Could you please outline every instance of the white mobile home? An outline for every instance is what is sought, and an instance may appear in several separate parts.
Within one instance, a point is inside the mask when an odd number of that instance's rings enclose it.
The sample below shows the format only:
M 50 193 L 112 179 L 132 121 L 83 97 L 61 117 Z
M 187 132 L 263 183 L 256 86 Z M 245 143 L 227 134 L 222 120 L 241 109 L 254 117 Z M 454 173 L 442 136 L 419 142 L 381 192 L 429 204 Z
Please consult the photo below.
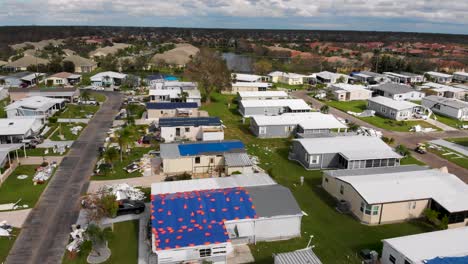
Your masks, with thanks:
M 266 91 L 270 86 L 270 84 L 268 83 L 254 82 L 233 82 L 232 85 L 231 94 L 235 94 L 239 92 L 247 92 Z
M 443 73 L 431 71 L 425 73 L 429 78 L 430 79 L 437 83 L 448 83 L 452 82 L 453 75 L 451 75 Z
M 32 118 L 2 118 L 0 121 L 0 144 L 11 143 L 16 143 L 20 142 L 27 137 L 37 135 L 40 131 L 43 125 L 40 119 Z
M 158 263 L 207 262 L 222 264 L 227 263 L 227 255 L 233 251 L 232 244 L 248 244 L 263 241 L 272 241 L 289 239 L 300 235 L 302 212 L 289 189 L 277 184 L 266 174 L 248 174 L 244 175 L 235 175 L 225 178 L 214 178 L 184 181 L 166 182 L 152 184 L 152 199 L 151 203 L 152 211 L 152 250 L 158 257 Z M 277 202 L 271 204 L 272 199 Z
M 245 91 L 243 92 L 238 92 L 238 101 L 245 100 L 271 100 L 288 99 L 289 97 L 287 92 L 283 91 L 257 91 L 249 92 Z
M 451 229 L 424 233 L 394 238 L 383 239 L 383 248 L 380 263 L 385 264 L 405 264 L 409 263 L 414 264 L 455 264 L 468 263 L 468 231 L 468 227 L 463 227 Z
M 293 140 L 288 159 L 296 161 L 302 165 L 307 169 L 348 169 L 398 166 L 402 157 L 398 154 L 378 137 L 362 136 L 322 136 L 322 137 L 295 139 Z
M 426 95 L 422 92 L 418 91 L 414 89 L 410 86 L 401 84 L 393 83 L 387 83 L 372 87 L 372 89 L 377 95 L 387 97 L 394 100 L 398 100 L 398 101 L 402 100 L 419 101 Z
M 463 100 L 465 100 L 465 96 L 468 94 L 468 90 L 463 88 L 455 87 L 447 85 L 430 82 L 426 83 L 424 83 L 421 87 L 421 89 L 428 89 L 430 93 L 430 94 L 439 96 L 441 97 L 458 99 Z
M 92 85 L 101 87 L 120 86 L 127 77 L 127 75 L 126 74 L 110 71 L 105 71 L 107 72 L 102 72 L 92 76 L 90 78 Z
M 385 75 L 393 82 L 406 84 L 421 83 L 424 81 L 424 76 L 419 74 L 416 74 L 405 72 L 396 73 L 392 72 L 384 72 L 383 74 Z
M 327 71 L 321 71 L 323 72 L 316 73 L 316 76 L 317 82 L 325 84 L 345 83 L 347 83 L 351 80 L 349 79 L 354 79 L 354 78 L 344 74 L 335 73 Z
M 414 103 L 406 101 L 400 101 L 394 100 L 386 97 L 380 96 L 376 97 L 371 97 L 368 101 L 367 109 L 375 111 L 378 115 L 399 121 L 404 120 L 413 119 L 417 113 L 424 111 L 424 107 Z
M 463 121 L 468 121 L 468 102 L 463 101 L 459 100 L 435 96 L 429 96 L 422 99 L 422 105 L 426 107 L 436 113 L 449 117 Z
M 277 115 L 287 113 L 310 112 L 312 109 L 304 100 L 300 99 L 283 99 L 279 100 L 244 100 L 240 101 L 239 106 L 239 112 L 245 117 L 249 117 L 255 115 Z
M 193 102 L 189 103 L 175 102 L 159 102 L 157 103 L 146 103 L 147 115 L 147 119 L 154 120 L 161 118 L 178 117 L 199 117 L 198 104 Z
M 8 118 L 26 117 L 30 117 L 47 118 L 51 116 L 56 112 L 65 107 L 66 99 L 51 98 L 42 96 L 30 96 L 32 97 L 27 97 L 14 102 L 5 107 L 5 110 L 7 113 Z
M 455 80 L 461 82 L 467 82 L 468 80 L 468 73 L 466 72 L 455 72 L 453 75 L 453 80 Z
M 184 140 L 195 141 L 224 140 L 224 133 L 222 123 L 218 117 L 183 117 L 181 118 L 160 118 L 159 121 L 160 138 L 165 142 L 182 141 Z
M 331 114 L 325 114 L 318 112 L 309 112 L 307 113 L 286 113 L 281 115 L 271 116 L 252 116 L 250 122 L 250 129 L 254 135 L 260 138 L 286 138 L 295 135 L 305 137 L 312 134 L 312 135 L 324 133 L 329 133 L 333 130 L 341 131 L 339 130 L 347 131 L 347 126 L 342 123 Z
M 335 83 L 337 84 L 332 84 L 329 89 L 332 90 L 335 100 L 340 101 L 348 101 L 361 100 L 365 100 L 369 99 L 372 95 L 372 91 L 368 89 L 361 85 L 355 85 L 344 83 Z

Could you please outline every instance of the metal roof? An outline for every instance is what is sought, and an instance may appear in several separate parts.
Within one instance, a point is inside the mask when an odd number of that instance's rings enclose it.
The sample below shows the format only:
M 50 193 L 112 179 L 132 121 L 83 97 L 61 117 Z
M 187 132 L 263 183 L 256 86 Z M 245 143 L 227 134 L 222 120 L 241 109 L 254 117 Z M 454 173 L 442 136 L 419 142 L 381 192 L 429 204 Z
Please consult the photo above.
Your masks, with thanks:
M 128 76 L 127 75 L 122 73 L 110 71 L 105 71 L 107 72 L 102 72 L 97 74 L 90 77 L 91 81 L 101 81 L 105 78 L 107 77 L 112 78 L 120 79 L 124 79 Z
M 468 211 L 468 186 L 456 176 L 452 174 L 443 172 L 437 169 L 425 169 L 427 170 L 381 173 L 375 174 L 371 173 L 363 175 L 353 175 L 349 176 L 343 175 L 336 178 L 348 183 L 365 199 L 368 204 L 373 204 L 424 199 L 432 199 L 445 208 L 448 212 L 455 212 Z
M 254 107 L 288 107 L 292 110 L 311 110 L 311 108 L 304 100 L 300 99 L 273 99 L 271 100 L 241 100 L 240 104 L 245 108 Z
M 372 92 L 364 86 L 362 85 L 356 85 L 344 83 L 335 83 L 337 84 L 332 84 L 332 87 L 338 89 L 344 90 L 349 92 L 356 91 L 366 91 L 370 93 Z
M 468 227 L 459 227 L 461 228 L 456 228 L 419 234 L 393 238 L 383 240 L 383 242 L 391 246 L 395 250 L 400 253 L 415 264 L 422 264 L 427 260 L 433 259 L 437 257 L 447 257 L 464 256 L 468 256 Z M 441 262 L 444 263 L 451 263 L 449 262 Z M 465 262 L 457 262 L 460 263 L 467 263 Z
M 232 85 L 234 87 L 261 87 L 266 88 L 270 85 L 268 83 L 258 82 L 233 82 Z
M 35 132 L 39 131 L 42 126 L 41 121 L 35 118 L 1 118 L 0 121 L 0 135 L 23 135 L 27 134 L 27 132 L 31 130 Z
M 415 107 L 419 107 L 419 105 L 411 102 L 405 101 L 399 101 L 395 100 L 383 96 L 379 96 L 375 97 L 372 97 L 367 100 L 396 110 L 403 110 L 410 109 Z
M 235 78 L 236 80 L 242 82 L 255 82 L 261 79 L 263 77 L 259 75 L 250 74 L 234 73 L 232 73 L 233 79 L 235 75 Z
M 210 178 L 186 180 L 178 181 L 153 183 L 151 186 L 151 194 L 155 195 L 160 194 L 165 194 L 181 192 L 188 192 L 200 190 L 221 189 L 227 188 L 246 187 L 258 186 L 275 185 L 276 183 L 267 173 L 252 173 L 250 174 L 241 174 L 233 175 L 228 177 Z
M 383 84 L 373 87 L 373 89 L 383 91 L 392 94 L 402 94 L 412 92 L 418 92 L 410 86 L 401 84 L 391 83 L 387 83 Z
M 23 144 L 0 144 L 0 163 L 3 163 L 7 157 L 8 154 L 12 151 L 18 150 L 22 148 L 25 145 Z
M 339 121 L 336 117 L 330 114 L 325 114 L 318 112 L 307 112 L 305 113 L 285 113 L 281 115 L 273 116 L 262 116 L 256 115 L 251 117 L 255 122 L 258 126 L 291 125 L 299 125 L 305 129 L 326 129 L 343 128 L 347 128 L 347 126 Z
M 427 96 L 422 99 L 424 103 L 424 101 L 430 101 L 439 104 L 451 107 L 457 109 L 464 109 L 468 108 L 468 102 L 462 101 L 457 99 L 441 97 L 437 96 Z
M 322 263 L 312 250 L 312 248 L 304 248 L 306 249 L 302 249 L 290 252 L 275 254 L 274 255 L 274 263 L 277 264 L 322 264 Z
M 385 143 L 379 137 L 363 136 L 339 136 L 335 137 L 321 137 L 315 138 L 293 139 L 300 143 L 309 154 L 339 153 L 340 154 L 349 160 L 385 159 L 392 158 L 401 158 L 401 156 L 395 152 Z
M 53 98 L 46 97 L 42 96 L 30 96 L 14 102 L 5 107 L 5 110 L 10 110 L 22 108 L 27 108 L 28 110 L 45 111 L 51 108 L 55 105 L 66 101 L 65 99 Z
M 426 74 L 437 77 L 448 78 L 450 78 L 454 76 L 452 75 L 451 75 L 443 73 L 431 71 L 427 72 L 426 73 Z
M 252 201 L 255 206 L 258 217 L 272 217 L 277 216 L 298 215 L 302 215 L 302 211 L 299 206 L 297 202 L 289 189 L 283 186 L 276 184 L 277 185 L 272 185 L 249 187 L 245 187 L 252 199 Z
M 241 98 L 247 98 L 268 97 L 288 97 L 288 93 L 284 91 L 240 91 L 238 93 Z
M 188 126 L 220 126 L 221 124 L 219 117 L 183 117 L 179 118 L 160 118 L 159 121 L 159 126 L 162 127 L 167 127 Z
M 228 153 L 224 154 L 225 161 L 225 165 L 229 167 L 248 167 L 253 165 L 253 164 L 249 157 L 246 153 Z
M 324 174 L 328 175 L 332 177 L 349 176 L 356 176 L 372 174 L 378 174 L 393 173 L 404 172 L 415 171 L 426 170 L 430 167 L 426 166 L 412 165 L 403 165 L 401 166 L 391 167 L 369 168 L 358 169 L 344 170 L 330 170 L 324 171 Z
M 185 102 L 187 103 L 179 102 L 160 102 L 156 103 L 146 103 L 146 108 L 149 109 L 174 109 L 193 108 L 198 108 L 198 104 L 194 102 Z

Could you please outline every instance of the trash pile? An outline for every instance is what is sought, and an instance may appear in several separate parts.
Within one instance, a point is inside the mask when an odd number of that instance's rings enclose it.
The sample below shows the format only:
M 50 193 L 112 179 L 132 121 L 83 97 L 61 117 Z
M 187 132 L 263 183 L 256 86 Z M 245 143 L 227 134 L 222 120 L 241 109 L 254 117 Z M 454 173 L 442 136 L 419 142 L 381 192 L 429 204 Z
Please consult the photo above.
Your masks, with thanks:
M 374 129 L 361 126 L 357 131 L 356 131 L 358 135 L 362 135 L 369 136 L 377 137 L 381 138 L 383 136 L 382 132 Z
M 56 163 L 53 163 L 45 167 L 42 167 L 38 168 L 33 178 L 34 185 L 35 184 L 42 184 L 48 180 L 52 175 L 55 167 L 57 166 Z
M 99 192 L 106 193 L 111 193 L 115 195 L 117 200 L 122 200 L 127 199 L 132 200 L 136 200 L 140 201 L 145 199 L 145 195 L 144 192 L 137 188 L 136 188 L 124 183 L 125 184 L 104 185 L 99 191 Z
M 410 130 L 410 132 L 422 132 L 424 133 L 436 131 L 436 129 L 430 128 L 431 127 L 427 128 L 422 127 L 419 125 L 415 125 L 417 126 L 413 126 Z
M 72 127 L 70 130 L 73 135 L 78 135 L 83 128 L 82 126 L 74 126 L 76 127 Z
M 124 169 L 127 173 L 132 173 L 137 171 L 141 169 L 140 162 L 140 160 L 136 160 L 131 163 L 132 164 L 127 165 Z
M 83 236 L 86 230 L 80 227 L 82 226 L 79 225 L 72 225 L 72 231 L 70 234 L 70 236 L 72 240 L 66 247 L 66 249 L 70 252 L 78 252 L 81 244 L 84 242 L 84 236 Z
M 7 221 L 4 221 L 0 222 L 0 237 L 10 237 L 13 230 L 12 226 L 7 224 Z
M 363 112 L 359 113 L 354 112 L 350 111 L 347 111 L 348 114 L 358 117 L 371 117 L 375 116 L 375 111 L 373 110 L 364 110 Z

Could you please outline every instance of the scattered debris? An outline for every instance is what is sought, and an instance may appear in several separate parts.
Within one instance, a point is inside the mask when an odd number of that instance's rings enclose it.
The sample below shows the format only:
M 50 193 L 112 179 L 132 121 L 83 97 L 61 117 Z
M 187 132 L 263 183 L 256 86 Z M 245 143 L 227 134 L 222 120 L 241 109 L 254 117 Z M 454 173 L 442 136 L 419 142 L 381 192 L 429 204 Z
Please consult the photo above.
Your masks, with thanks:
M 56 163 L 53 163 L 45 167 L 39 167 L 37 171 L 33 178 L 33 182 L 36 184 L 41 184 L 47 181 L 52 175 L 55 167 L 57 166 Z
M 76 127 L 72 127 L 70 130 L 73 135 L 78 135 L 83 128 L 82 126 L 74 126 Z
M 17 179 L 24 180 L 22 179 L 26 179 L 30 176 L 26 175 L 22 174 L 23 175 L 19 175 L 18 174 Z
M 0 237 L 7 237 L 11 236 L 11 231 L 12 233 L 13 229 L 11 225 L 8 225 L 6 221 L 2 221 L 1 223 L 0 221 Z
M 375 111 L 373 110 L 364 110 L 364 111 L 360 113 L 349 111 L 347 111 L 348 114 L 358 117 L 371 117 L 375 116 Z
M 81 226 L 79 225 L 72 225 L 72 231 L 70 234 L 70 238 L 71 236 L 72 240 L 66 247 L 66 249 L 70 252 L 78 252 L 81 244 L 84 242 L 84 237 L 85 229 L 81 228 Z
M 410 130 L 412 132 L 422 132 L 424 133 L 436 131 L 435 129 L 431 128 L 424 128 L 419 125 L 415 125 L 417 126 L 413 126 Z
M 104 193 L 109 193 L 109 192 L 115 195 L 117 199 L 118 200 L 122 200 L 126 199 L 133 200 L 144 200 L 145 198 L 145 194 L 140 189 L 136 188 L 124 183 L 125 184 L 105 185 L 98 191 Z

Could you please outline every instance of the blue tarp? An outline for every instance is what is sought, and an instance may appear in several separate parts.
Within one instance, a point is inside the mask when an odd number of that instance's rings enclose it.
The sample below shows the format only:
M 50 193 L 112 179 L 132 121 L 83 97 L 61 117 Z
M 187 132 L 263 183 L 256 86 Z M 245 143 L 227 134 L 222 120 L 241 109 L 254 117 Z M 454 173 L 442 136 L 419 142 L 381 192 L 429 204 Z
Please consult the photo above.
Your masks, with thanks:
M 176 248 L 204 245 L 222 243 L 229 241 L 229 237 L 225 227 L 224 222 L 230 220 L 256 218 L 256 212 L 251 199 L 247 191 L 242 188 L 229 188 L 225 189 L 211 190 L 179 193 L 164 195 L 151 195 L 152 203 L 151 212 L 152 232 L 155 237 L 155 246 L 157 250 L 164 250 Z
M 222 142 L 199 143 L 187 144 L 181 144 L 178 146 L 180 155 L 183 156 L 191 156 L 198 155 L 204 153 L 213 153 L 220 152 L 218 153 L 228 152 L 234 150 L 242 150 L 245 148 L 243 143 L 240 141 L 224 141 Z
M 149 109 L 169 109 L 188 108 L 198 108 L 198 104 L 194 102 L 186 102 L 188 103 L 180 102 L 160 102 L 156 103 L 146 103 L 146 108 Z
M 429 264 L 468 264 L 468 256 L 464 256 L 460 257 L 439 257 L 429 260 L 428 260 L 424 263 Z
M 178 81 L 178 78 L 174 76 L 170 75 L 168 75 L 163 78 L 167 81 Z
M 220 121 L 219 117 L 181 117 L 177 118 L 160 118 L 159 121 L 159 126 L 162 127 L 166 127 L 187 126 L 217 126 L 221 125 L 221 121 Z

